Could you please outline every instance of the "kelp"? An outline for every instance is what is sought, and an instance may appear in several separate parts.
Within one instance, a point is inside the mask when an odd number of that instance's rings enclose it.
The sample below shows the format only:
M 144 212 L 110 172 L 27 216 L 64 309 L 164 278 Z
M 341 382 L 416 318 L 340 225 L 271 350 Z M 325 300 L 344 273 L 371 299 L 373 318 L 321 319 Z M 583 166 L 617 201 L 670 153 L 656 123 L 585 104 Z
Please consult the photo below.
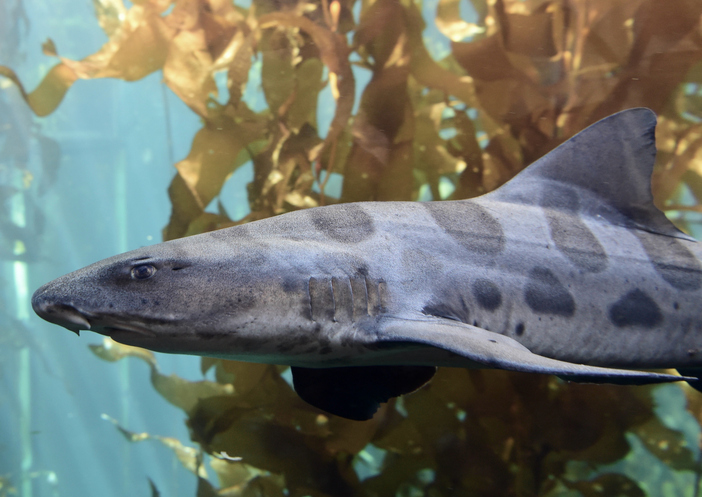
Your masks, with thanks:
M 166 240 L 252 221 L 290 211 L 340 201 L 458 199 L 479 195 L 499 187 L 526 166 L 596 120 L 628 107 L 646 106 L 658 113 L 658 159 L 652 183 L 656 203 L 685 228 L 693 225 L 702 193 L 702 3 L 694 0 L 472 0 L 475 19 L 463 19 L 458 0 L 438 0 L 435 19 L 426 19 L 421 3 L 408 0 L 255 0 L 247 10 L 227 0 L 139 0 L 126 7 L 121 0 L 95 0 L 97 19 L 109 39 L 101 49 L 81 61 L 66 59 L 49 39 L 43 52 L 59 60 L 34 91 L 27 92 L 12 69 L 0 66 L 0 73 L 16 84 L 32 110 L 40 117 L 53 111 L 76 80 L 108 77 L 134 81 L 160 69 L 164 82 L 203 122 L 186 157 L 175 164 L 176 172 L 168 191 L 173 208 L 163 236 Z M 213 369 L 215 381 L 192 382 L 160 373 L 153 354 L 108 342 L 93 351 L 108 361 L 134 355 L 151 365 L 151 382 L 164 398 L 185 412 L 192 439 L 211 460 L 221 488 L 217 489 L 199 474 L 198 495 L 283 496 L 482 495 L 646 495 L 641 483 L 612 468 L 631 454 L 633 441 L 663 466 L 700 477 L 698 450 L 654 413 L 653 388 L 568 384 L 552 377 L 493 371 L 441 369 L 431 383 L 416 392 L 385 404 L 371 421 L 355 422 L 327 415 L 302 402 L 292 391 L 286 368 L 202 358 L 203 375 Z M 246 163 L 254 169 L 248 189 L 249 215 L 232 220 L 223 207 L 221 188 Z M 685 386 L 689 412 L 702 421 L 702 396 Z M 344 178 L 340 198 L 331 197 L 325 188 L 334 173 Z M 443 45 L 425 40 L 427 22 L 448 38 Z M 329 129 L 317 119 L 331 105 Z M 194 455 L 185 465 L 196 474 L 201 466 Z M 261 88 L 252 88 L 249 76 L 261 72 Z M 120 429 L 132 441 L 153 437 Z M 245 95 L 257 92 L 263 111 Z M 358 76 L 369 76 L 368 84 L 359 89 Z
M 699 471 L 699 463 L 681 432 L 668 427 L 654 414 L 650 388 L 568 384 L 552 377 L 494 371 L 472 371 L 450 368 L 440 369 L 431 383 L 417 392 L 383 406 L 373 420 L 358 422 L 327 415 L 302 402 L 281 373 L 287 368 L 203 358 L 203 374 L 213 367 L 216 382 L 188 382 L 173 376 L 151 376 L 155 387 L 168 401 L 186 411 L 191 437 L 203 451 L 214 456 L 210 465 L 219 478 L 222 488 L 211 495 L 255 495 L 261 485 L 268 489 L 263 495 L 393 495 L 402 490 L 434 495 L 556 495 L 566 487 L 587 495 L 645 495 L 637 483 L 619 472 L 596 474 L 590 479 L 573 480 L 567 467 L 573 461 L 585 462 L 593 468 L 614 463 L 627 455 L 631 449 L 627 433 L 635 435 L 651 454 L 675 471 Z M 203 479 L 206 474 L 200 464 L 202 455 L 172 439 L 130 432 L 117 426 L 130 442 L 156 438 L 170 448 L 187 469 Z M 153 353 L 107 340 L 92 350 L 106 360 L 120 360 L 131 355 L 146 361 L 156 372 L 158 368 Z M 363 462 L 376 458 L 383 453 L 379 473 L 363 478 Z M 692 412 L 701 413 L 702 401 L 697 394 L 690 394 Z

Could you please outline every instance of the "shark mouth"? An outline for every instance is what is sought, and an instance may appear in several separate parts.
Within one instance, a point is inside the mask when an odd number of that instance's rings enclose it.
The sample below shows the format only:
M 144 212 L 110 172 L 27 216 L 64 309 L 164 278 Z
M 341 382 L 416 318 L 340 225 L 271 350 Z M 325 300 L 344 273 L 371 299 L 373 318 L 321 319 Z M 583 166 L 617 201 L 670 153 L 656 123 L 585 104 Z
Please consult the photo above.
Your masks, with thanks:
M 80 330 L 91 330 L 92 326 L 86 315 L 71 305 L 40 302 L 33 300 L 32 303 L 34 310 L 40 317 L 50 322 L 66 328 L 79 335 Z
M 38 303 L 33 302 L 33 306 L 35 311 L 39 316 L 48 321 L 68 329 L 79 335 L 81 330 L 89 330 L 110 337 L 114 335 L 135 334 L 147 337 L 155 337 L 156 333 L 143 326 L 141 323 L 138 324 L 121 320 L 110 316 L 100 316 L 80 310 L 72 305 L 47 303 L 42 302 Z

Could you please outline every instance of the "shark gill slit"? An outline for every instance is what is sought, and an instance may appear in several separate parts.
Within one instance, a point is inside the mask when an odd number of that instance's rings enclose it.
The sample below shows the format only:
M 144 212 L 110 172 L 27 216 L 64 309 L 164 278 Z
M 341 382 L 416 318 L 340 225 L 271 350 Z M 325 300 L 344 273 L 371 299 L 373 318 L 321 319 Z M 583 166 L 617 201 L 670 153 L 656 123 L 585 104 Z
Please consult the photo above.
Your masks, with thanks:
M 310 277 L 308 285 L 308 296 L 311 320 L 317 322 L 328 322 L 347 324 L 353 322 L 358 318 L 368 314 L 370 306 L 368 303 L 370 299 L 366 298 L 369 283 L 357 281 L 353 279 L 344 277 Z M 354 291 L 354 282 L 357 287 Z M 359 284 L 364 286 L 359 288 Z
M 341 297 L 341 292 L 338 286 L 339 282 L 339 278 L 335 277 L 330 278 L 330 283 L 332 299 L 332 306 L 333 310 L 332 315 L 332 322 L 340 322 L 341 305 L 343 305 Z
M 355 298 L 352 285 L 351 286 L 351 281 L 349 278 L 348 282 L 349 298 L 348 303 L 348 307 L 347 312 L 348 310 L 349 321 L 353 323 L 354 321 L 354 300 Z
M 311 307 L 311 316 L 313 321 L 319 322 L 334 321 L 334 299 L 331 278 L 321 278 L 311 277 L 309 280 L 309 291 Z
M 355 322 L 367 315 L 368 307 L 368 295 L 365 278 L 356 276 L 350 279 L 350 283 L 352 296 L 352 321 Z
M 377 312 L 382 313 L 386 311 L 388 301 L 387 286 L 386 282 L 383 280 L 379 280 L 378 285 L 379 307 Z
M 353 321 L 353 292 L 349 278 L 343 277 L 332 277 L 332 287 L 334 295 L 334 318 L 335 322 L 344 323 L 348 323 Z
M 379 306 L 379 293 L 377 288 L 373 281 L 369 281 L 368 277 L 365 277 L 365 284 L 367 292 L 367 315 L 372 317 L 377 315 L 377 310 Z
M 332 322 L 337 322 L 336 315 L 337 315 L 336 296 L 334 289 L 334 278 L 329 278 L 329 285 L 331 296 L 331 311 L 330 316 Z
M 308 303 L 309 319 L 314 322 L 314 318 L 312 302 L 311 287 L 313 278 L 310 277 L 308 280 L 307 289 L 307 297 Z

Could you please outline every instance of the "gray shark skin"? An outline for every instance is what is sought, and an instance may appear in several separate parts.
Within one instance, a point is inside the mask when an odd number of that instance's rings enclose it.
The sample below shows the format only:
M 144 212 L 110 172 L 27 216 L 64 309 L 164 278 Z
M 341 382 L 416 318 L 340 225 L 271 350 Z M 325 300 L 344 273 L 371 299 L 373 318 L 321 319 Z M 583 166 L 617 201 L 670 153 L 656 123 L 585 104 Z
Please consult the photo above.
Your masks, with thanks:
M 34 295 L 31 302 L 38 316 L 74 331 L 90 329 L 122 343 L 160 351 L 293 366 L 294 386 L 304 400 L 332 413 L 355 419 L 369 419 L 381 401 L 416 389 L 431 378 L 436 366 L 503 369 L 554 374 L 575 381 L 639 384 L 696 379 L 632 370 L 636 368 L 702 368 L 702 250 L 696 241 L 676 229 L 652 203 L 650 180 L 655 154 L 655 116 L 649 109 L 631 109 L 601 120 L 540 159 L 496 191 L 472 200 L 421 203 L 395 202 L 343 204 L 299 211 L 244 225 L 146 247 L 100 261 L 42 286 Z

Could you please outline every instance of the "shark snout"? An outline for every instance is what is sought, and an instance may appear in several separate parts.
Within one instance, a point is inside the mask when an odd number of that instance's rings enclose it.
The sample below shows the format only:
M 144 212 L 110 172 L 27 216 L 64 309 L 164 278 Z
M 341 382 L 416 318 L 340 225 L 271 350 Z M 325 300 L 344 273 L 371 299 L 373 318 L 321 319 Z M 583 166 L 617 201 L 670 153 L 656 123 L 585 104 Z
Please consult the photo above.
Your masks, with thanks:
M 32 298 L 32 307 L 36 314 L 43 319 L 52 323 L 66 328 L 78 334 L 80 330 L 91 330 L 91 325 L 86 316 L 73 306 L 68 304 L 60 303 L 47 294 L 44 286 L 35 292 Z

